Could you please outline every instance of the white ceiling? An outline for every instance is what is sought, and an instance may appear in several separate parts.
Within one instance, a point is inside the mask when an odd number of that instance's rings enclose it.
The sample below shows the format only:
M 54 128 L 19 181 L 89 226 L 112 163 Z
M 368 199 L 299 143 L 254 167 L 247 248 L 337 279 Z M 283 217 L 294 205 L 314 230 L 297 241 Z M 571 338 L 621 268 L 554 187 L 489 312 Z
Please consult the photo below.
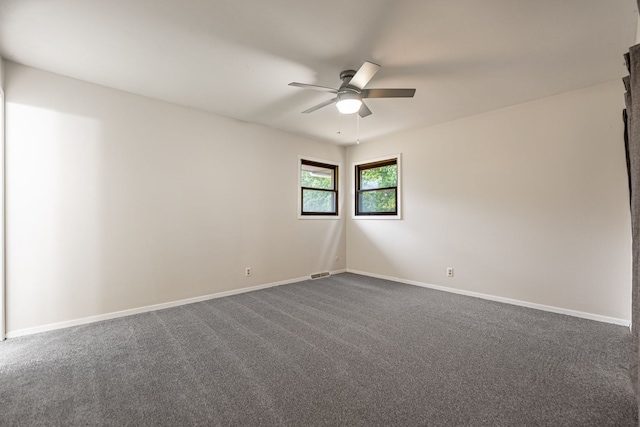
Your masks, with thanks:
M 622 55 L 634 43 L 638 13 L 635 0 L 406 0 L 69 0 L 0 0 L 0 55 L 6 59 L 75 78 L 283 130 L 341 144 L 355 143 L 356 115 L 340 116 L 332 105 L 307 115 L 300 112 L 333 95 L 287 86 L 291 81 L 338 87 L 340 70 L 359 67 L 366 59 L 383 66 L 367 87 L 401 87 L 418 88 L 414 99 L 371 99 L 366 102 L 374 114 L 360 121 L 360 140 L 365 141 L 391 132 L 438 123 L 611 80 L 625 75 Z

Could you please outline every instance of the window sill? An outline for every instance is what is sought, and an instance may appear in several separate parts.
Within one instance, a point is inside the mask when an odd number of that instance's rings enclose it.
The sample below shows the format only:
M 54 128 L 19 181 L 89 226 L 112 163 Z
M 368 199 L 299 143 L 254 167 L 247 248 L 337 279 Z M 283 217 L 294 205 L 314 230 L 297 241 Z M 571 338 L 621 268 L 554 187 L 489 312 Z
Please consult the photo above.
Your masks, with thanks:
M 301 220 L 337 220 L 341 219 L 341 216 L 326 215 L 298 215 L 298 219 Z
M 352 219 L 357 220 L 400 220 L 402 219 L 401 215 L 354 215 L 353 214 Z

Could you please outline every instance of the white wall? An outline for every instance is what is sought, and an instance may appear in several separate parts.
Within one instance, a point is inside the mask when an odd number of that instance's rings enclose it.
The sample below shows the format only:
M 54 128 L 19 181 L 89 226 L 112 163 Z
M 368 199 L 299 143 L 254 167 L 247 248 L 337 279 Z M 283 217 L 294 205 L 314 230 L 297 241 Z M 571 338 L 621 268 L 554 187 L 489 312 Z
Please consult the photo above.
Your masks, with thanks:
M 4 246 L 4 158 L 4 149 L 5 145 L 4 134 L 4 61 L 0 56 L 0 341 L 4 340 L 6 332 L 5 301 L 5 285 Z
M 7 323 L 9 333 L 50 324 L 301 277 L 319 271 L 348 269 L 624 319 L 630 319 L 630 226 L 621 119 L 623 85 L 616 81 L 428 128 L 398 134 L 348 148 L 346 158 L 344 148 L 79 81 L 5 61 L 5 85 L 7 105 Z M 343 171 L 351 171 L 351 162 L 402 152 L 403 180 L 403 220 L 353 220 L 347 213 L 345 241 L 344 220 L 297 220 L 297 155 L 343 162 Z M 455 278 L 445 278 L 445 267 L 454 266 Z M 253 278 L 244 278 L 244 266 L 253 267 Z M 346 174 L 348 189 L 353 176 Z
M 435 126 L 394 135 L 347 148 L 347 163 L 402 152 L 403 180 L 403 220 L 347 220 L 348 269 L 424 283 L 626 320 L 630 319 L 630 275 L 631 267 L 629 206 L 621 114 L 623 106 L 623 86 L 619 80 Z M 455 278 L 445 278 L 446 266 L 455 267 Z
M 344 148 L 194 110 L 141 97 L 8 62 L 5 66 L 7 113 L 7 327 L 9 332 L 134 308 L 302 277 L 320 271 L 346 268 L 344 220 L 297 220 L 297 192 L 298 154 L 344 163 Z M 252 266 L 253 277 L 244 278 L 244 267 Z

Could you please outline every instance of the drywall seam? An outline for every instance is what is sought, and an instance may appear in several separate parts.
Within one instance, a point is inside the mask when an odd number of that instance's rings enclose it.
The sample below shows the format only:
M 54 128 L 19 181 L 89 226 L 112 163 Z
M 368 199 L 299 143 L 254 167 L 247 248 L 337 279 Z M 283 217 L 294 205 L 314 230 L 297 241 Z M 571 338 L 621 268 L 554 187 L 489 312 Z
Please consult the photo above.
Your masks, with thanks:
M 347 268 L 347 272 L 411 285 L 467 296 L 529 308 L 560 314 L 591 320 L 623 326 L 630 327 L 630 320 L 622 319 L 562 308 L 512 299 L 481 293 L 420 282 L 356 270 Z

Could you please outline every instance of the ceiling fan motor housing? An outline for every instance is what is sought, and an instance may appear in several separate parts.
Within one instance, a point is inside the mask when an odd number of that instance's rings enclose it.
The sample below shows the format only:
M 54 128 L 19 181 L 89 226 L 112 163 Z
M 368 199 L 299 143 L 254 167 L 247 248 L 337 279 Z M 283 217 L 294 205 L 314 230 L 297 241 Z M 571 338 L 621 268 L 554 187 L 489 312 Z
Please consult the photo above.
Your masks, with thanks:
M 362 100 L 361 96 L 360 95 L 355 89 L 349 88 L 343 88 L 338 92 L 337 96 L 338 100 L 354 99 L 361 100 Z
M 341 86 L 342 87 L 346 87 L 349 83 L 355 74 L 357 72 L 354 70 L 345 70 L 340 73 L 340 78 L 343 82 Z
M 348 112 L 347 114 L 354 112 L 358 110 L 362 101 L 360 94 L 360 90 L 357 88 L 349 85 L 349 84 L 356 72 L 355 70 L 345 70 L 340 73 L 340 77 L 343 82 L 338 90 L 337 97 L 337 103 L 341 104 L 344 100 L 345 101 L 353 106 L 347 110 Z M 345 106 L 341 108 L 338 104 L 338 108 L 343 114 Z M 354 102 L 358 102 L 358 108 L 356 109 Z

